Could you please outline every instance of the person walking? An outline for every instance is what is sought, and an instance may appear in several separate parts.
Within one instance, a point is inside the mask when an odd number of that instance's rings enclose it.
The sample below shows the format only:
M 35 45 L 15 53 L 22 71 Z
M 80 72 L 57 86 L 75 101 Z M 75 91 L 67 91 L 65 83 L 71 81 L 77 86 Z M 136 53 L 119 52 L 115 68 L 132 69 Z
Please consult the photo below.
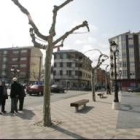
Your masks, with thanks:
M 111 94 L 111 92 L 109 84 L 107 84 L 107 94 Z
M 11 113 L 17 112 L 16 113 L 18 112 L 17 108 L 17 104 L 20 91 L 20 85 L 17 81 L 17 78 L 15 77 L 11 80 L 13 80 L 13 83 L 11 85 L 11 90 L 10 94 L 11 100 Z
M 6 113 L 5 109 L 6 99 L 8 99 L 7 89 L 5 84 L 5 80 L 4 82 L 3 80 L 0 86 L 0 100 L 1 110 L 1 114 L 4 113 Z
M 20 85 L 20 91 L 18 101 L 19 99 L 19 111 L 22 111 L 23 110 L 24 100 L 25 95 L 26 97 L 25 91 L 25 87 L 22 85 Z

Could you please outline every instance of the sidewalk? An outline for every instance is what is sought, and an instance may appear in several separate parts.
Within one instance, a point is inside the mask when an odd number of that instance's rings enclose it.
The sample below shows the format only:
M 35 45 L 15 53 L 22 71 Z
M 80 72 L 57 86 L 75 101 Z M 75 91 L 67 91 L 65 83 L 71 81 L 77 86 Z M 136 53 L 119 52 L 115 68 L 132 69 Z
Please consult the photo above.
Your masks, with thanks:
M 104 95 L 108 98 L 100 98 L 96 96 L 97 101 L 92 103 L 91 96 L 91 92 L 90 94 L 82 95 L 54 102 L 51 103 L 51 117 L 54 124 L 52 127 L 45 127 L 41 126 L 38 122 L 42 121 L 43 111 L 43 105 L 39 106 L 35 108 L 29 108 L 15 115 L 8 113 L 4 115 L 0 115 L 0 139 L 40 139 L 95 139 L 140 139 L 140 128 L 136 128 L 134 127 L 130 129 L 127 128 L 123 129 L 118 125 L 119 118 L 119 112 L 125 112 L 129 113 L 123 104 L 122 110 L 113 110 L 111 109 L 113 98 L 114 100 L 114 95 Z M 70 103 L 80 99 L 89 99 L 90 101 L 86 108 L 76 113 L 74 107 L 70 107 Z M 123 98 L 129 98 L 124 96 Z M 139 119 L 140 122 L 140 116 Z

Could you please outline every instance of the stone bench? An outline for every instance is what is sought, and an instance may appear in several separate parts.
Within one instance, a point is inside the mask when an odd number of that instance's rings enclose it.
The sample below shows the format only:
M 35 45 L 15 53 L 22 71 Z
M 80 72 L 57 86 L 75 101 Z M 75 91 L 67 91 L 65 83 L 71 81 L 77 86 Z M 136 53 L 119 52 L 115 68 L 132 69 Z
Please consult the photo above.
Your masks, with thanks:
M 103 98 L 105 93 L 98 93 L 97 95 L 101 98 Z
M 90 102 L 89 101 L 88 99 L 84 99 L 71 103 L 70 104 L 71 107 L 75 107 L 76 113 L 78 110 L 79 106 L 84 105 L 82 106 L 86 107 L 86 103 Z

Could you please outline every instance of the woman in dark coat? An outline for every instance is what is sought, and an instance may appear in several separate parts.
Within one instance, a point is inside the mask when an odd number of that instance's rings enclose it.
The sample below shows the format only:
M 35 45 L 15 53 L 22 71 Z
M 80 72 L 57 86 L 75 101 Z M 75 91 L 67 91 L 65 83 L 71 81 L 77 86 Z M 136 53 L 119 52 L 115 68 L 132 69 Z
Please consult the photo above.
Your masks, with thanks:
M 26 96 L 25 91 L 24 89 L 26 88 L 22 85 L 20 85 L 20 89 L 19 98 L 18 97 L 19 101 L 19 111 L 22 111 L 23 110 L 24 98 Z
M 1 111 L 2 113 L 6 113 L 5 109 L 6 99 L 8 99 L 7 89 L 5 85 L 5 83 L 3 80 L 2 83 L 0 86 L 0 99 Z

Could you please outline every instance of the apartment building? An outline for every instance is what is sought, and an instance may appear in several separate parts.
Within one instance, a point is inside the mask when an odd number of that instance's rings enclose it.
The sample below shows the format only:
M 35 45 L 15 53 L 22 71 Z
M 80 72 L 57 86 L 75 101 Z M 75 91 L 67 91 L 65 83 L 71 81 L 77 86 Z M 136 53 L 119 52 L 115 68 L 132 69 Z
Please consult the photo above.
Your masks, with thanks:
M 54 53 L 54 62 L 53 75 L 54 83 L 62 86 L 69 89 L 83 89 L 86 85 L 90 85 L 91 83 L 91 70 L 90 72 L 91 67 L 91 63 L 92 63 L 90 59 L 80 52 L 79 52 L 75 50 L 63 50 L 55 52 Z
M 136 33 L 127 32 L 116 36 L 109 39 L 109 43 L 111 41 L 115 41 L 117 45 L 118 43 L 119 54 L 116 60 L 117 68 L 117 80 L 118 84 L 122 89 L 126 90 L 128 87 L 133 86 L 140 86 L 140 32 Z M 114 68 L 111 68 L 111 78 L 114 79 Z M 112 58 L 111 61 L 111 65 L 114 64 L 114 60 Z M 110 51 L 110 53 L 112 57 L 112 53 Z
M 0 51 L 0 77 L 1 79 L 5 79 L 7 82 L 11 82 L 11 80 L 14 75 L 12 71 L 11 72 L 11 68 L 18 69 L 19 71 L 19 73 L 16 73 L 16 74 L 18 78 L 21 82 L 30 82 L 37 81 L 40 77 L 41 68 L 42 64 L 42 53 L 38 48 L 32 47 L 14 47 L 10 48 L 1 48 Z

